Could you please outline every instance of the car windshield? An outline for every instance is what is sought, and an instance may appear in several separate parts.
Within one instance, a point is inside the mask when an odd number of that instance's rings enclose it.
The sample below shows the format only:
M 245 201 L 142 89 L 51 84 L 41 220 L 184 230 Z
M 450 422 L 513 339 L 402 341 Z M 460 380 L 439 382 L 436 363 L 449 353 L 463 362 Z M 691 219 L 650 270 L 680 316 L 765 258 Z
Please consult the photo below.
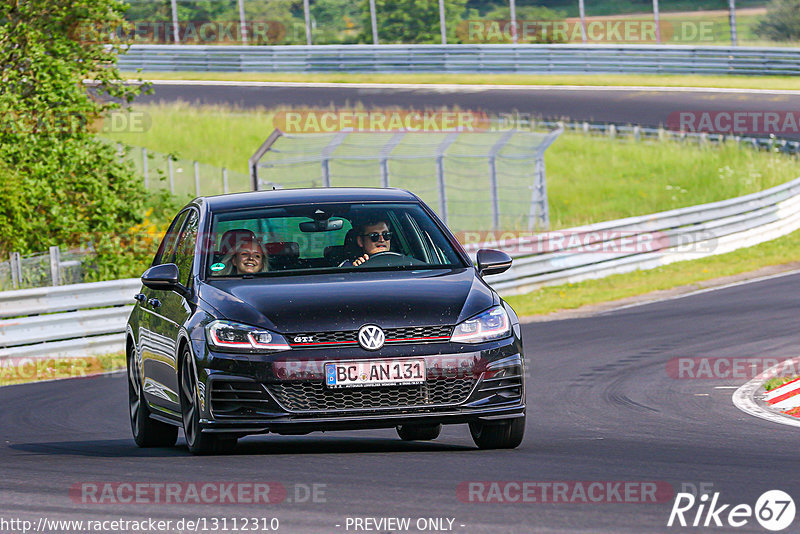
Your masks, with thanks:
M 367 270 L 393 270 L 467 267 L 444 234 L 422 207 L 415 203 L 334 203 L 275 207 L 214 213 L 209 243 L 209 257 L 206 263 L 206 276 L 212 278 L 268 276 Z

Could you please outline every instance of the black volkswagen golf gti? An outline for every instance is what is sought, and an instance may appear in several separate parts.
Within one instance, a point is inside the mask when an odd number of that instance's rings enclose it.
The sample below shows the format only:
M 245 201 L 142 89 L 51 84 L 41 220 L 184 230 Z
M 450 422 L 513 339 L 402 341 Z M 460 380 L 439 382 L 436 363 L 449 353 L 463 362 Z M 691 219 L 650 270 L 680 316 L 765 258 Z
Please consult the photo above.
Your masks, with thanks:
M 175 217 L 150 267 L 142 276 L 143 286 L 127 325 L 127 362 L 131 426 L 136 443 L 141 446 L 173 446 L 182 427 L 190 452 L 209 453 L 230 450 L 241 436 L 260 433 L 303 434 L 315 431 L 395 427 L 403 440 L 433 440 L 444 424 L 467 423 L 475 443 L 482 448 L 515 448 L 522 440 L 525 426 L 524 361 L 519 322 L 513 310 L 483 281 L 483 276 L 506 271 L 512 260 L 501 251 L 480 250 L 475 268 L 462 247 L 436 215 L 415 195 L 403 190 L 328 188 L 255 192 L 194 199 Z

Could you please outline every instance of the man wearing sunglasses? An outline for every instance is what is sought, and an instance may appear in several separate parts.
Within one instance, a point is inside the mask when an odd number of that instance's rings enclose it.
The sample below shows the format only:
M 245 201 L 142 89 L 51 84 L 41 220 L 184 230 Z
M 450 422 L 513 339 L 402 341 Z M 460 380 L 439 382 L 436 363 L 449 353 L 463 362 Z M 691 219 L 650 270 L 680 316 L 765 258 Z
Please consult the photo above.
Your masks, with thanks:
M 370 257 L 383 252 L 390 252 L 392 233 L 389 229 L 388 224 L 381 219 L 376 221 L 370 221 L 357 227 L 356 241 L 361 248 L 364 254 L 352 261 L 353 266 L 358 266 L 368 261 Z

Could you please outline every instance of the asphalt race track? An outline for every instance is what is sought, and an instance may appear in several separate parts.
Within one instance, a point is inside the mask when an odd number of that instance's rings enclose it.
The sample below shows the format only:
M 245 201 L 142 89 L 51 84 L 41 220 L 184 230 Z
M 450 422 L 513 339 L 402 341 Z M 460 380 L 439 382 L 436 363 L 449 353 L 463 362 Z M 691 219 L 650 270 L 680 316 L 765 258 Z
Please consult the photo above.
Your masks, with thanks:
M 341 86 L 307 87 L 191 85 L 182 85 L 172 82 L 168 85 L 154 84 L 154 94 L 138 97 L 137 102 L 175 101 L 180 100 L 201 104 L 226 104 L 245 108 L 285 106 L 300 107 L 347 107 L 358 103 L 371 108 L 403 107 L 414 109 L 426 109 L 458 106 L 462 109 L 487 112 L 495 114 L 517 112 L 547 119 L 559 119 L 566 118 L 578 121 L 588 121 L 626 123 L 656 127 L 667 124 L 670 114 L 683 111 L 782 112 L 800 109 L 800 92 L 793 94 L 733 93 L 710 90 L 688 91 L 667 91 L 655 89 L 601 89 L 589 87 L 570 89 L 531 87 L 508 89 L 479 88 L 474 86 L 459 88 L 451 86 L 444 88 L 365 88 Z M 787 131 L 782 134 L 786 137 L 800 137 L 795 132 Z
M 0 388 L 0 518 L 147 519 L 278 517 L 281 532 L 354 532 L 345 528 L 347 517 L 397 517 L 454 519 L 452 532 L 660 532 L 701 530 L 666 527 L 674 494 L 659 503 L 483 503 L 458 500 L 457 487 L 466 481 L 661 481 L 677 492 L 687 483 L 720 492 L 720 503 L 752 505 L 765 490 L 780 489 L 799 499 L 798 429 L 747 416 L 731 404 L 732 389 L 715 389 L 742 385 L 743 379 L 675 379 L 667 370 L 667 362 L 677 357 L 793 357 L 800 347 L 800 275 L 791 275 L 581 319 L 526 324 L 524 333 L 529 369 L 527 434 L 521 447 L 511 451 L 478 451 L 473 445 L 465 426 L 447 427 L 437 442 L 402 443 L 391 430 L 293 436 L 259 436 L 244 438 L 232 456 L 193 457 L 182 444 L 172 449 L 137 449 L 130 435 L 124 375 Z M 80 495 L 68 496 L 71 485 L 90 482 L 278 482 L 288 490 L 288 500 L 275 504 L 191 504 L 83 503 Z M 316 502 L 301 502 L 312 484 L 319 484 Z M 752 519 L 737 532 L 765 531 Z

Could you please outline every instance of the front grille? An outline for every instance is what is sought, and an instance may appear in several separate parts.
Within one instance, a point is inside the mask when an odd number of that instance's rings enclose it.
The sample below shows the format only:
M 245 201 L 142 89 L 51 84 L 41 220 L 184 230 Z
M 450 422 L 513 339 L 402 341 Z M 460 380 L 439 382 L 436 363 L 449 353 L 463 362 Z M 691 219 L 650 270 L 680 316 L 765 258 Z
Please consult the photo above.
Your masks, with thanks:
M 253 416 L 270 411 L 269 406 L 270 400 L 262 384 L 255 382 L 213 380 L 210 392 L 210 404 L 212 413 L 217 417 L 233 416 L 231 417 Z
M 390 328 L 384 330 L 387 344 L 441 342 L 449 340 L 453 330 L 453 326 L 422 326 L 420 327 L 412 327 Z M 358 330 L 345 331 L 298 333 L 290 334 L 286 336 L 291 347 L 322 348 L 334 346 L 358 345 Z
M 395 328 L 385 329 L 386 343 L 399 342 L 407 342 L 415 340 L 426 340 L 430 341 L 441 340 L 449 340 L 452 334 L 453 326 L 437 326 L 433 327 L 415 327 Z
M 459 404 L 466 400 L 475 383 L 475 378 L 454 378 L 428 379 L 425 384 L 415 385 L 386 386 L 330 389 L 321 382 L 289 382 L 267 385 L 270 391 L 280 403 L 290 411 L 296 412 L 315 411 L 350 410 L 385 408 L 424 407 L 429 406 Z

